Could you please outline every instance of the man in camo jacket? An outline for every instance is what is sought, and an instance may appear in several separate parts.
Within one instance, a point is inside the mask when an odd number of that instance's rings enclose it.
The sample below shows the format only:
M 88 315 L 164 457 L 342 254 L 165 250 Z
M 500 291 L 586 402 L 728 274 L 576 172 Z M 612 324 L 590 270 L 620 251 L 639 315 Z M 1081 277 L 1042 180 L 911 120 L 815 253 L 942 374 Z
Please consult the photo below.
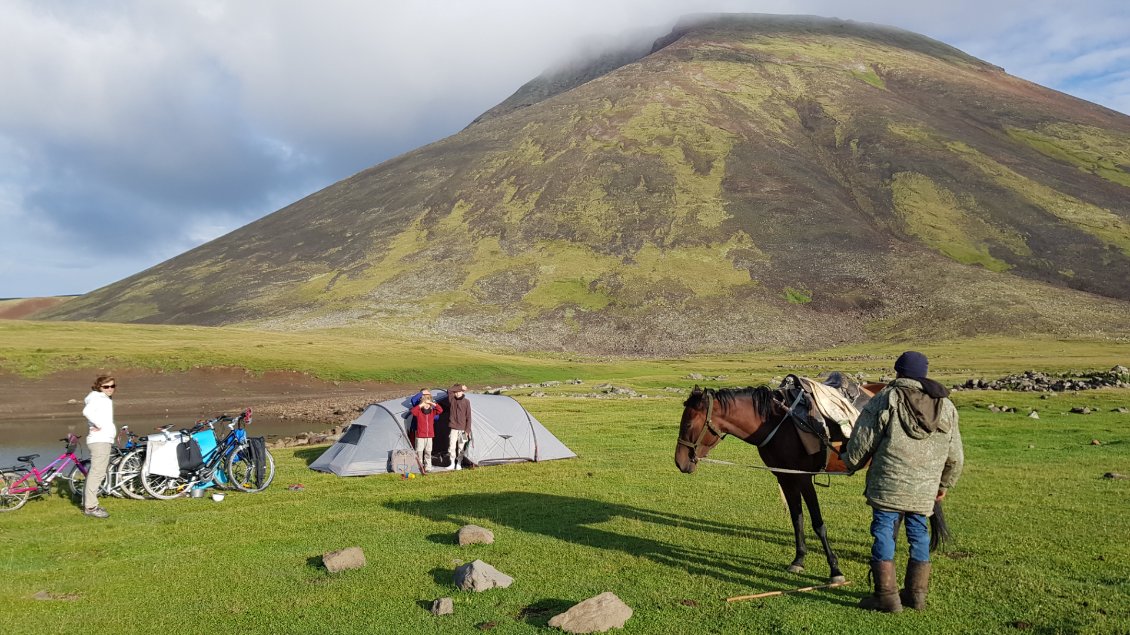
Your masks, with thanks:
M 943 385 L 926 377 L 929 361 L 922 353 L 907 350 L 895 362 L 896 378 L 864 407 L 841 457 L 852 472 L 871 462 L 866 479 L 865 495 L 874 512 L 870 530 L 874 540 L 870 564 L 874 583 L 874 592 L 860 601 L 860 608 L 898 613 L 904 607 L 924 610 L 931 568 L 927 519 L 933 512 L 935 502 L 942 500 L 959 478 L 963 465 L 963 450 L 958 425 L 958 414 Z M 901 515 L 905 524 L 910 551 L 904 588 L 900 596 L 894 566 L 895 532 Z

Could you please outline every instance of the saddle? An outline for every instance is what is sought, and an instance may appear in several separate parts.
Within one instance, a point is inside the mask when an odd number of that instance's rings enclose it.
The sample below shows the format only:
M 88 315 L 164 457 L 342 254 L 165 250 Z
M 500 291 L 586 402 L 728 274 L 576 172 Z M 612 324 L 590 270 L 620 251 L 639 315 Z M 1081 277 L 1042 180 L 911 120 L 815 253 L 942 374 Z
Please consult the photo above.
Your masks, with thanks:
M 857 383 L 836 371 L 823 383 L 793 374 L 786 376 L 780 387 L 786 401 L 790 416 L 797 428 L 802 444 L 810 455 L 828 449 L 838 450 L 839 446 L 850 438 L 854 423 L 860 413 L 853 403 L 860 396 L 865 396 Z

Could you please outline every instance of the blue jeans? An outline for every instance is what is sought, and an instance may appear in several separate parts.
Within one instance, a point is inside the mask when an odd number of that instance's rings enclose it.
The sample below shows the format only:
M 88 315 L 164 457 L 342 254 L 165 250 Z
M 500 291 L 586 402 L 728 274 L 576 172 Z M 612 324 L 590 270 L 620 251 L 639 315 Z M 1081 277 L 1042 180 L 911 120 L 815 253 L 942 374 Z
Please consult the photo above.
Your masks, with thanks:
M 871 525 L 871 534 L 874 540 L 871 561 L 886 561 L 894 559 L 896 543 L 895 526 L 901 514 L 904 518 L 906 533 L 910 548 L 910 560 L 925 562 L 930 561 L 929 542 L 929 532 L 927 526 L 927 517 L 922 514 L 873 509 L 873 519 Z

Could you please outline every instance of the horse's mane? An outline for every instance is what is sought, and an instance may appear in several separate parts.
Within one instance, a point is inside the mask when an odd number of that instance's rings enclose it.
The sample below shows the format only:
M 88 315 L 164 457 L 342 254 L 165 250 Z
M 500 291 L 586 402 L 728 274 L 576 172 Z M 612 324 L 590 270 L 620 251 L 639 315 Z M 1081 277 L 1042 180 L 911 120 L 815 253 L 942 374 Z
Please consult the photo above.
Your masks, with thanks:
M 710 387 L 700 391 L 693 391 L 685 402 L 683 407 L 699 407 L 705 394 L 711 394 L 718 407 L 724 410 L 728 409 L 740 398 L 750 398 L 761 419 L 768 419 L 773 399 L 774 390 L 764 385 L 756 387 L 711 389 Z

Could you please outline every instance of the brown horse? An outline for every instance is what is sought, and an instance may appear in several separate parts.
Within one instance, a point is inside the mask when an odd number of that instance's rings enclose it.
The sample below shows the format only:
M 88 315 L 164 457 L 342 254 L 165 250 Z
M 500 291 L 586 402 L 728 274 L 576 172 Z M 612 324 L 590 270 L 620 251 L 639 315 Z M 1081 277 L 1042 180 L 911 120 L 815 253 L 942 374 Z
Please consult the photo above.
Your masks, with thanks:
M 791 421 L 783 392 L 765 387 L 734 389 L 700 389 L 697 385 L 685 402 L 675 456 L 676 465 L 683 473 L 693 473 L 701 459 L 728 434 L 758 447 L 763 463 L 773 471 L 787 504 L 794 532 L 796 556 L 787 569 L 795 574 L 803 571 L 807 551 L 804 534 L 802 501 L 808 506 L 812 527 L 823 547 L 830 569 L 830 583 L 845 581 L 838 559 L 830 546 L 811 474 L 788 472 L 821 472 L 830 466 L 823 451 L 811 456 L 803 446 L 795 425 Z M 831 470 L 843 471 L 844 466 L 832 452 Z M 882 384 L 864 386 L 868 394 L 873 395 Z

